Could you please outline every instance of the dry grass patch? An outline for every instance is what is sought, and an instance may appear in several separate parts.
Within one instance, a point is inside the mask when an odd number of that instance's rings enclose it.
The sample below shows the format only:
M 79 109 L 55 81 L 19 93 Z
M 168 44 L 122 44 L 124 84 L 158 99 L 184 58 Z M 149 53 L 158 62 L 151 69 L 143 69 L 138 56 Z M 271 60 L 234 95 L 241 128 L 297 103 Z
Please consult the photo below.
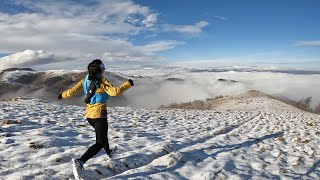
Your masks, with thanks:
M 14 120 L 10 120 L 4 119 L 6 120 L 0 120 L 0 123 L 4 125 L 15 124 L 21 124 L 21 122 L 19 121 Z

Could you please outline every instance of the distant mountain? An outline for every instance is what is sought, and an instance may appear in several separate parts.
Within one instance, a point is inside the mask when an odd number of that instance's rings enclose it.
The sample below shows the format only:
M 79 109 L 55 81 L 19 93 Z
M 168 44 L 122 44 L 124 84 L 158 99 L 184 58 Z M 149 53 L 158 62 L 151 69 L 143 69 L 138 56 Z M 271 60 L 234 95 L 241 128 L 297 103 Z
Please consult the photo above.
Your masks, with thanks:
M 35 71 L 33 69 L 29 68 L 9 68 L 4 70 L 0 73 L 2 74 L 6 72 L 17 71 Z
M 165 80 L 165 81 L 178 82 L 184 82 L 184 79 L 178 78 L 168 78 L 166 79 Z
M 235 83 L 239 81 L 225 79 L 221 78 L 219 79 L 218 80 L 218 81 L 223 82 L 228 82 Z
M 30 68 L 12 68 L 1 71 L 3 72 L 0 75 L 0 99 L 7 99 L 18 96 L 25 96 L 40 97 L 48 100 L 55 101 L 57 100 L 57 96 L 62 92 L 73 86 L 83 78 L 84 78 L 87 73 L 86 71 L 63 71 L 59 70 L 55 71 L 54 70 L 37 72 Z M 127 79 L 111 72 L 105 72 L 105 76 L 109 81 L 115 85 L 120 85 Z M 80 105 L 84 105 L 83 101 L 84 97 L 82 92 L 71 99 L 62 101 L 61 102 L 69 104 Z M 125 105 L 126 97 L 122 95 L 114 101 L 111 97 L 109 103 L 110 106 L 115 105 Z

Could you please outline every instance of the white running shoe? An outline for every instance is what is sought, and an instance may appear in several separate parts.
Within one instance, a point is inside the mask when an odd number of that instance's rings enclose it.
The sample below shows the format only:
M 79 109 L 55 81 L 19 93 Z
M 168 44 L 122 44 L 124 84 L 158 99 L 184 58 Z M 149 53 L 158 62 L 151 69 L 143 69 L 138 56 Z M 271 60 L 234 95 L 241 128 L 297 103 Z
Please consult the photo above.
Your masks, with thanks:
M 73 173 L 76 180 L 79 180 L 83 178 L 84 174 L 83 169 L 84 171 L 83 166 L 83 162 L 79 159 L 72 159 Z

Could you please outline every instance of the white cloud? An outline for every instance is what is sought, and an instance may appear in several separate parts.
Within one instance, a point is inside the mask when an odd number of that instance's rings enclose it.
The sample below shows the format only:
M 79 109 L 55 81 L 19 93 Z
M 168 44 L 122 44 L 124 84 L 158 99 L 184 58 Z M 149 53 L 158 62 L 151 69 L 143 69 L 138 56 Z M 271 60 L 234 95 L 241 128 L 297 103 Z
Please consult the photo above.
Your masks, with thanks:
M 220 20 L 224 21 L 228 20 L 228 18 L 223 16 L 213 16 L 216 18 Z
M 157 14 L 151 14 L 147 16 L 145 20 L 142 21 L 143 25 L 144 23 L 147 28 L 152 27 L 154 26 L 157 21 Z
M 205 21 L 201 21 L 193 25 L 178 26 L 172 25 L 164 30 L 158 29 L 164 27 L 158 21 L 158 13 L 145 6 L 140 5 L 131 0 L 121 0 L 117 1 L 111 0 L 92 0 L 81 3 L 74 1 L 62 1 L 64 0 L 50 1 L 15 0 L 11 2 L 18 6 L 22 6 L 26 10 L 18 13 L 8 13 L 0 12 L 0 53 L 13 53 L 22 52 L 28 49 L 37 50 L 41 49 L 56 54 L 63 54 L 67 57 L 86 57 L 101 58 L 105 57 L 109 60 L 116 61 L 138 61 L 136 62 L 162 60 L 156 53 L 167 50 L 184 43 L 173 40 L 159 40 L 142 45 L 136 46 L 130 39 L 136 35 L 147 32 L 155 33 L 156 28 L 160 32 L 175 32 L 195 34 L 201 32 L 203 28 L 209 24 Z
M 42 50 L 37 51 L 29 50 L 25 50 L 25 51 L 14 54 L 0 58 L 0 70 L 1 70 L 14 67 L 31 67 L 31 66 L 47 64 L 60 62 L 68 60 L 74 60 L 74 58 L 72 57 L 65 57 L 53 54 L 53 53 L 46 52 Z
M 160 61 L 164 60 L 163 58 L 154 56 L 157 52 L 168 50 L 173 48 L 178 45 L 184 44 L 184 42 L 174 41 L 157 41 L 159 42 L 155 42 L 142 46 L 131 47 L 130 50 L 124 51 L 111 51 L 104 53 L 102 58 L 105 60 L 110 61 L 122 61 L 139 62 L 150 61 L 148 62 L 156 61 Z
M 106 43 L 104 47 L 108 47 L 109 50 L 98 57 L 92 54 L 75 55 L 71 52 L 67 54 L 65 53 L 61 54 L 57 54 L 40 50 L 36 51 L 32 50 L 27 50 L 13 54 L 0 58 L 0 69 L 3 69 L 15 67 L 34 67 L 37 69 L 54 69 L 54 67 L 61 69 L 70 69 L 69 66 L 75 69 L 83 69 L 88 64 L 91 59 L 100 58 L 104 61 L 115 62 L 134 62 L 143 63 L 147 62 L 152 63 L 160 62 L 165 59 L 154 55 L 157 52 L 166 50 L 174 48 L 176 45 L 183 44 L 183 42 L 171 41 L 161 41 L 153 43 L 143 46 L 134 46 L 131 44 L 124 41 L 118 40 L 114 40 L 108 39 L 109 43 L 111 40 L 113 43 L 113 47 Z M 85 38 L 88 40 L 87 45 L 95 44 L 89 41 L 95 41 L 89 36 Z M 79 46 L 76 48 L 85 50 L 86 46 L 83 47 Z M 127 50 L 117 50 L 123 47 Z M 51 65 L 56 62 L 59 62 L 59 64 Z M 101 44 L 105 44 L 104 43 L 101 39 Z M 96 50 L 99 50 L 98 46 Z
M 200 33 L 204 30 L 202 29 L 206 27 L 210 24 L 208 22 L 204 21 L 200 21 L 192 25 L 177 25 L 169 24 L 163 25 L 163 30 L 165 31 L 180 32 L 178 33 L 194 34 Z
M 320 46 L 320 40 L 314 40 L 310 41 L 299 41 L 294 44 L 297 46 Z
M 132 62 L 144 62 L 149 61 L 149 62 L 161 60 L 159 59 L 161 58 L 148 55 L 142 53 L 137 51 L 136 53 L 129 52 L 123 51 L 119 51 L 117 52 L 107 52 L 103 54 L 102 59 L 107 61 L 116 62 L 114 61 L 121 62 L 125 62 L 123 61 Z
M 178 45 L 182 45 L 186 42 L 176 41 L 172 41 L 173 40 L 169 41 L 161 41 L 155 42 L 142 46 L 138 46 L 138 50 L 139 49 L 147 54 L 154 54 L 154 53 L 167 50 L 172 49 L 176 46 Z

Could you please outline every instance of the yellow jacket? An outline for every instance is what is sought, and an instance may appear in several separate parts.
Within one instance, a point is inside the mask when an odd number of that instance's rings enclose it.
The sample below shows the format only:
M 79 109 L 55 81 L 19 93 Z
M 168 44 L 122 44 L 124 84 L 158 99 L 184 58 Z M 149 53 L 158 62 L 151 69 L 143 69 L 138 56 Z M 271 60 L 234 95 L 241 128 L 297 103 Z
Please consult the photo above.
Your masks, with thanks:
M 131 85 L 129 81 L 127 81 L 118 87 L 116 87 L 109 82 L 106 78 L 102 78 L 100 82 L 100 86 L 101 87 L 97 88 L 96 93 L 104 93 L 104 92 L 111 96 L 118 96 L 131 87 Z M 85 118 L 91 118 L 93 119 L 98 118 L 102 118 L 107 117 L 106 103 L 97 103 L 93 104 L 87 104 L 86 112 L 85 116 L 87 117 Z M 63 98 L 67 98 L 71 97 L 76 94 L 84 90 L 83 89 L 84 79 L 80 80 L 75 86 L 63 92 L 62 95 Z

